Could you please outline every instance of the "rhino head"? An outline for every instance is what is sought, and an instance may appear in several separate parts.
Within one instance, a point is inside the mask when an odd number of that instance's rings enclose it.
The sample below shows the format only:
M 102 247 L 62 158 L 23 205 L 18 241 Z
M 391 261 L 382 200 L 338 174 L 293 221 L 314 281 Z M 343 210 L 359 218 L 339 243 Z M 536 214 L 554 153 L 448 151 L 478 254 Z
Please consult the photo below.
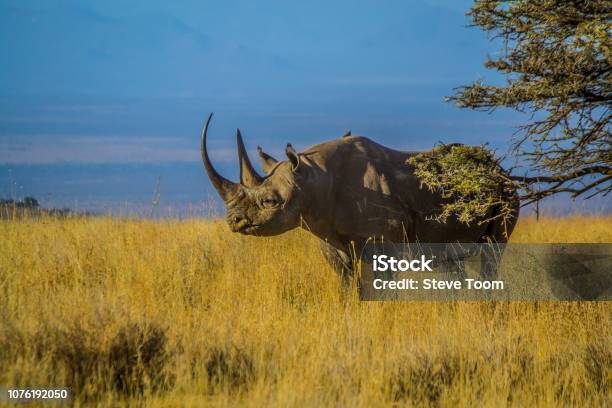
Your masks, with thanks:
M 269 156 L 269 160 L 263 164 L 267 175 L 263 177 L 256 172 L 248 158 L 239 128 L 237 132 L 237 147 L 240 165 L 240 183 L 235 183 L 223 177 L 216 171 L 211 162 L 207 150 L 207 132 L 212 116 L 211 112 L 202 131 L 201 152 L 205 169 L 212 184 L 224 201 L 226 212 L 226 220 L 233 232 L 239 232 L 243 234 L 263 236 L 277 235 L 300 226 L 302 210 L 307 204 L 307 196 L 306 192 L 310 171 L 309 167 L 289 143 L 286 148 L 287 161 L 278 162 Z

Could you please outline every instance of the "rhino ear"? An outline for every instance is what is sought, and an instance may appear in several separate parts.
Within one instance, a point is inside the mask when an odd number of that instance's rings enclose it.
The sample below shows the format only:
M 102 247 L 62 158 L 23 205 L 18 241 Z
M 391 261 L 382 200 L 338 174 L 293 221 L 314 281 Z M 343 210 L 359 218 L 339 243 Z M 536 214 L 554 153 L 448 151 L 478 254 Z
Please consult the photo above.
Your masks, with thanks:
M 264 152 L 262 148 L 259 145 L 257 148 L 260 159 L 263 169 L 266 174 L 269 174 L 276 165 L 279 162 L 276 159 Z
M 352 134 L 351 135 L 351 130 L 348 130 L 342 137 L 342 138 L 346 138 L 351 136 Z
M 290 143 L 288 143 L 285 150 L 286 154 L 292 165 L 292 170 L 295 171 L 299 168 L 300 160 L 298 154 L 295 150 Z

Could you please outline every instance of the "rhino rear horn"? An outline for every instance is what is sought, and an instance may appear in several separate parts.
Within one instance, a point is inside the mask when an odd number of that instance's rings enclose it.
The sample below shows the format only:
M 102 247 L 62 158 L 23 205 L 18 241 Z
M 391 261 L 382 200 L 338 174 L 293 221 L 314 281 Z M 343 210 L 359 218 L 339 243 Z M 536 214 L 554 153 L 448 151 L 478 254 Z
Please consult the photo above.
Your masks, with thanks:
M 258 145 L 257 149 L 260 160 L 262 164 L 263 169 L 266 174 L 269 174 L 276 165 L 277 165 L 278 161 L 274 158 L 268 154 L 264 152 L 262 148 Z
M 249 187 L 254 187 L 260 184 L 264 180 L 255 170 L 252 165 L 250 161 L 243 142 L 240 130 L 237 128 L 237 143 L 238 153 L 240 165 L 240 181 L 244 186 Z
M 215 169 L 210 161 L 207 149 L 207 132 L 213 113 L 210 113 L 203 128 L 201 138 L 201 154 L 204 167 L 212 184 L 224 201 L 226 201 L 232 197 L 238 190 L 238 184 L 231 182 L 220 175 Z

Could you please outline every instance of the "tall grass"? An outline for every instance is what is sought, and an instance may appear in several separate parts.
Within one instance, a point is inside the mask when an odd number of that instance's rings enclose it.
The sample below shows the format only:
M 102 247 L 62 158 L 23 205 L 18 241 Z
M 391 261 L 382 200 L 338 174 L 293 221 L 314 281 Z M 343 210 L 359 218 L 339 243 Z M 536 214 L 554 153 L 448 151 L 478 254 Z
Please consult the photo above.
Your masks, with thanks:
M 576 405 L 603 406 L 612 402 L 612 308 L 609 302 L 493 303 L 393 303 L 359 302 L 356 291 L 345 290 L 320 254 L 317 240 L 302 230 L 271 238 L 246 237 L 231 233 L 221 221 L 155 221 L 108 218 L 44 219 L 1 220 L 0 261 L 0 385 L 20 387 L 71 387 L 75 404 L 126 405 L 138 401 L 152 406 L 315 405 L 357 406 L 408 405 L 510 405 L 529 406 Z M 513 242 L 612 242 L 612 217 L 575 217 L 565 218 L 523 219 L 513 236 Z

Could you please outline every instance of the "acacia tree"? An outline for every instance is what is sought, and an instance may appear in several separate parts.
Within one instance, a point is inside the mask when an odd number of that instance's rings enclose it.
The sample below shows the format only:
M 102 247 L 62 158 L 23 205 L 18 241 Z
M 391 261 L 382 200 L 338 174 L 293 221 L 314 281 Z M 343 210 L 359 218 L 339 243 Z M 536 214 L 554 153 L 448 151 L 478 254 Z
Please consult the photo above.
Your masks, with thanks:
M 512 141 L 512 151 L 527 170 L 513 173 L 512 179 L 522 191 L 523 206 L 558 193 L 567 192 L 574 198 L 580 196 L 588 198 L 598 195 L 608 195 L 612 190 L 612 139 L 610 126 L 612 95 L 612 3 L 608 0 L 477 0 L 468 13 L 474 25 L 483 29 L 493 38 L 502 40 L 503 46 L 498 58 L 487 58 L 485 66 L 504 74 L 505 84 L 499 86 L 486 84 L 479 81 L 456 89 L 456 93 L 448 98 L 459 107 L 490 111 L 500 107 L 505 107 L 532 114 L 530 121 L 519 128 Z

